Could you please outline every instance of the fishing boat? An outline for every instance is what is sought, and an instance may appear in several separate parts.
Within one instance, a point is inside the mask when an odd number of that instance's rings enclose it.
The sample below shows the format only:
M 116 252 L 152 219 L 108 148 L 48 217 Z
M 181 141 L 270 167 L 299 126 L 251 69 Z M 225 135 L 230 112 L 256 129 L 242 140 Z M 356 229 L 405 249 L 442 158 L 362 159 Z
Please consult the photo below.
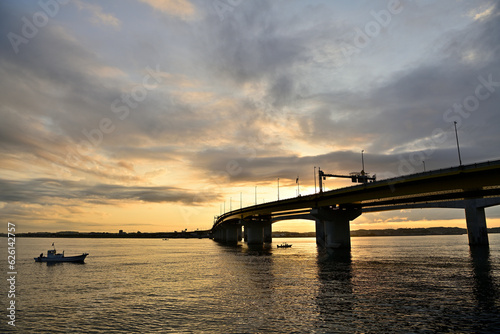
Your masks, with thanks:
M 39 257 L 34 258 L 35 262 L 43 262 L 52 263 L 67 262 L 84 263 L 84 261 L 87 255 L 89 255 L 88 253 L 84 253 L 80 255 L 72 256 L 65 256 L 64 251 L 61 253 L 57 253 L 53 243 L 52 245 L 54 248 L 47 251 L 47 256 L 44 256 L 42 252 Z
M 289 244 L 285 242 L 276 246 L 278 247 L 276 248 L 288 248 L 292 247 L 292 244 Z

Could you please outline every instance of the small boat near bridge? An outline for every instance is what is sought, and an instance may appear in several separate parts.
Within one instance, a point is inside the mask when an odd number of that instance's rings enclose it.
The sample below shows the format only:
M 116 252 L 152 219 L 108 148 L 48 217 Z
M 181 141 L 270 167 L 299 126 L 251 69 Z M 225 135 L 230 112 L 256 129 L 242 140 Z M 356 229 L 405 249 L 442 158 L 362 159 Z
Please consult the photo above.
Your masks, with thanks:
M 72 256 L 65 256 L 64 251 L 61 253 L 57 253 L 55 247 L 54 248 L 47 251 L 47 255 L 45 257 L 43 253 L 41 253 L 39 257 L 34 258 L 35 262 L 57 263 L 62 262 L 84 263 L 84 261 L 87 255 L 89 255 L 88 253 L 84 253 L 80 255 Z M 54 244 L 51 245 L 54 246 Z

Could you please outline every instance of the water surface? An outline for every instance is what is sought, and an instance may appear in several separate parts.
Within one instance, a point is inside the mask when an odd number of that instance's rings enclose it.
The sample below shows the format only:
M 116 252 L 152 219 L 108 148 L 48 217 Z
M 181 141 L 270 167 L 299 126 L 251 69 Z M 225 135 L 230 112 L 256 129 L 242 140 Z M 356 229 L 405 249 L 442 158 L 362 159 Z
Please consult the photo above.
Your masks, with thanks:
M 469 250 L 466 236 L 364 237 L 352 238 L 352 251 L 329 254 L 317 250 L 314 238 L 274 239 L 274 243 L 265 247 L 226 246 L 207 239 L 55 239 L 17 238 L 16 328 L 19 333 L 266 333 L 367 333 L 500 332 L 499 292 L 500 272 L 500 235 L 491 234 L 489 249 Z M 52 242 L 68 255 L 86 252 L 90 253 L 84 265 L 67 263 L 52 265 L 34 262 L 33 258 L 49 248 Z M 7 270 L 6 239 L 2 238 L 0 265 L 5 279 Z M 6 312 L 3 312 L 0 331 L 8 330 Z M 284 241 L 294 244 L 290 249 L 277 249 L 276 245 Z M 1 296 L 7 296 L 7 283 L 0 285 Z M 7 298 L 2 298 L 4 311 L 7 306 Z

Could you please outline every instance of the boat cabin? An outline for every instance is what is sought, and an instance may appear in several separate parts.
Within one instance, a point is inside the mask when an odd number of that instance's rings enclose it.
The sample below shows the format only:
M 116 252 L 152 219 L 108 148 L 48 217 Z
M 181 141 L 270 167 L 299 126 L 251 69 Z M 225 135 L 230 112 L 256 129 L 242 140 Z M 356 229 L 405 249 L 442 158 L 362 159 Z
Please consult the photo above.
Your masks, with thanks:
M 62 254 L 57 254 L 55 249 L 52 249 L 47 251 L 47 256 L 48 258 L 53 257 L 64 257 L 64 250 Z

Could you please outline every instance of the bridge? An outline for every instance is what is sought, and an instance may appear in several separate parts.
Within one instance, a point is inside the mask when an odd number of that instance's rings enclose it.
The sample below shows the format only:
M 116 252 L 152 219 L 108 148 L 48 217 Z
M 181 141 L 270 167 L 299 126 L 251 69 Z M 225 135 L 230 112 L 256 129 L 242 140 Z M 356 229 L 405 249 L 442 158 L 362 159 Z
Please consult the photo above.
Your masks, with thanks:
M 492 161 L 412 174 L 309 195 L 275 201 L 233 210 L 217 217 L 212 228 L 213 239 L 220 242 L 235 243 L 243 239 L 242 227 L 244 227 L 245 240 L 249 244 L 261 244 L 272 241 L 271 232 L 273 223 L 285 220 L 302 219 L 315 221 L 317 246 L 331 248 L 350 248 L 350 222 L 358 217 L 363 213 L 418 208 L 464 208 L 468 235 L 469 245 L 488 245 L 488 238 L 485 211 L 485 207 L 500 205 L 500 160 Z

